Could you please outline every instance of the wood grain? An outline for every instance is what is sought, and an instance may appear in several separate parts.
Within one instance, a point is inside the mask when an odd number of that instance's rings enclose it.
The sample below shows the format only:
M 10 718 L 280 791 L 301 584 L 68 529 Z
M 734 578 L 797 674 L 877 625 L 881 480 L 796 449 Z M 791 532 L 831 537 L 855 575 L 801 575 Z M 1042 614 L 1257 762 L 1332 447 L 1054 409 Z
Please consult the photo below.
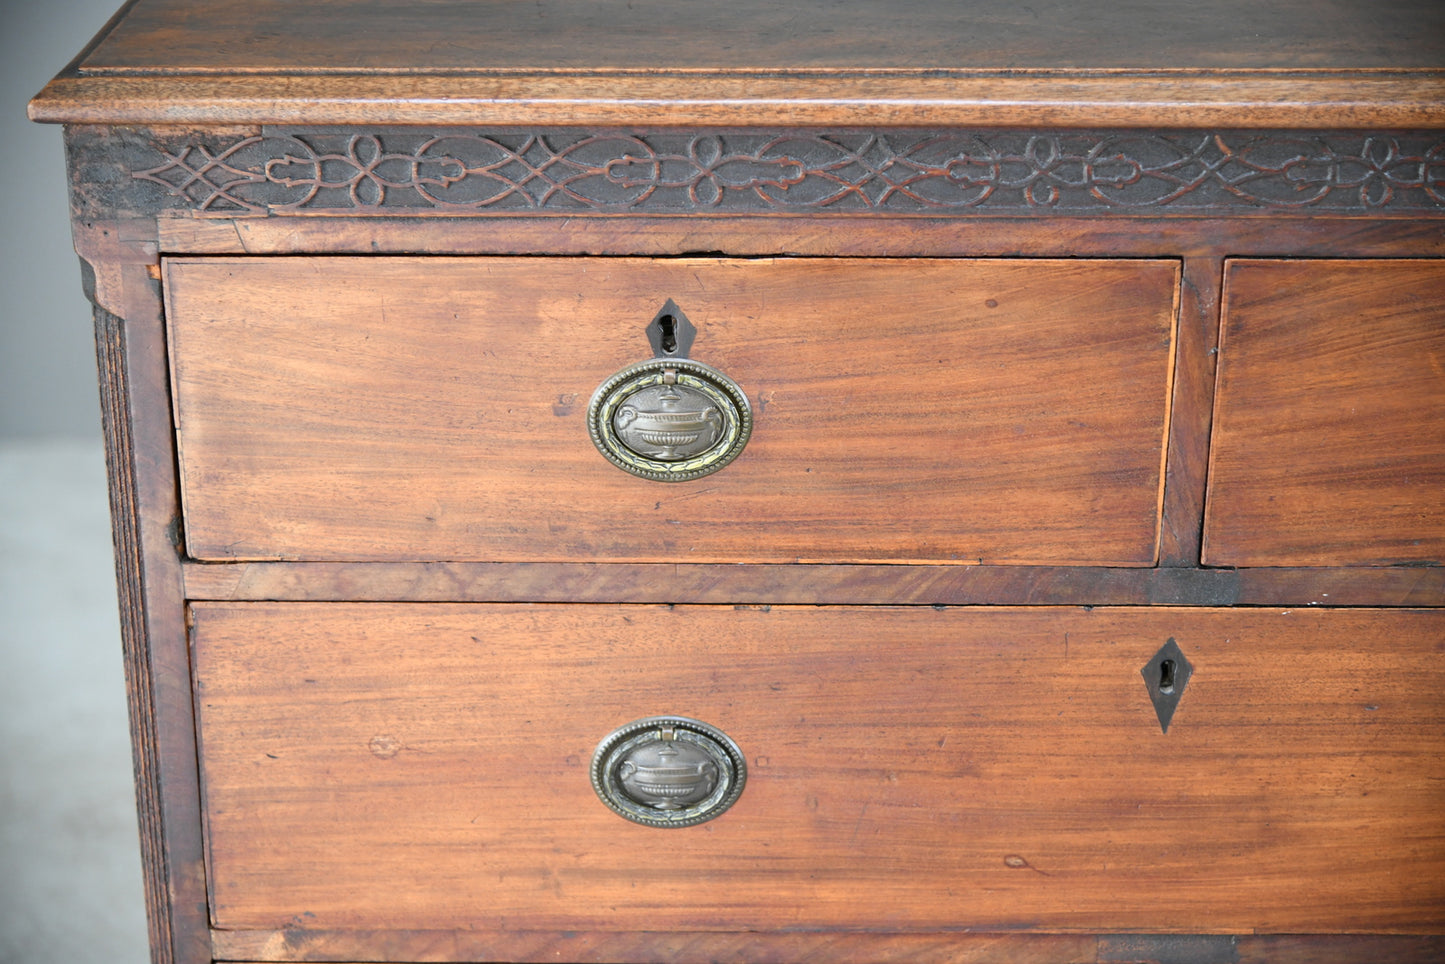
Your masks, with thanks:
M 1429 161 L 1445 123 L 1445 7 L 1435 0 L 1117 0 L 1087 7 L 1061 0 L 742 0 L 314 1 L 133 0 L 29 106 L 34 119 L 66 122 L 75 233 L 96 328 L 152 955 L 156 961 L 847 961 L 1234 964 L 1435 962 L 1445 957 L 1445 534 L 1444 223 Z M 668 296 L 703 327 L 695 354 L 741 380 L 759 409 L 755 444 L 726 472 L 687 489 L 631 481 L 592 452 L 579 417 L 598 381 L 648 352 L 639 330 Z M 806 139 L 886 137 L 890 147 L 849 162 L 907 167 L 903 130 L 979 142 L 928 160 L 935 183 L 974 188 L 966 162 L 1037 139 L 1024 165 L 1059 195 L 1013 180 L 985 206 L 864 206 L 865 214 L 738 200 L 753 182 L 726 182 L 764 127 Z M 558 132 L 629 132 L 669 157 L 649 207 L 612 193 L 508 215 L 473 180 L 432 205 L 402 170 L 427 137 L 532 130 L 591 157 Z M 677 833 L 626 825 L 593 798 L 585 775 L 592 746 L 615 725 L 655 712 L 688 712 L 725 728 L 750 756 L 749 789 L 722 819 Z M 1167 736 L 1154 719 L 1138 669 L 1171 636 L 1196 669 Z M 1116 163 L 1176 153 L 1182 194 L 1163 205 L 1109 182 Z M 712 162 L 658 135 L 731 145 Z M 294 185 L 264 178 L 295 147 Z M 287 146 L 217 161 L 238 142 Z M 674 200 L 700 175 L 718 194 Z
M 672 255 L 721 251 L 733 256 L 932 257 L 1159 257 L 1163 253 L 1210 260 L 1228 255 L 1256 257 L 1445 257 L 1445 234 L 1438 219 L 1315 217 L 1148 218 L 1082 217 L 990 217 L 975 230 L 962 230 L 956 220 L 937 218 L 900 219 L 830 215 L 757 218 L 684 217 L 494 218 L 485 224 L 435 217 L 164 218 L 152 223 L 162 251 L 174 255 L 244 254 L 431 254 Z
M 809 933 L 805 934 L 690 932 L 571 932 L 565 933 L 448 931 L 444 932 L 387 931 L 337 932 L 291 930 L 286 932 L 216 931 L 216 957 L 223 960 L 270 961 L 373 960 L 446 962 L 481 961 L 659 964 L 700 961 L 726 961 L 750 964 L 896 964 L 1097 964 L 1095 938 L 1069 935 Z
M 190 562 L 183 566 L 187 598 L 224 601 L 410 601 L 531 602 L 949 605 L 1445 606 L 1445 567 L 1398 567 L 1211 569 L 992 566 L 611 564 L 577 563 L 271 563 L 215 564 Z
M 1083 10 L 1068 0 L 1037 0 L 1025 8 L 1005 0 L 896 0 L 884 7 L 866 0 L 791 0 L 786 4 L 738 0 L 724 6 L 681 5 L 665 0 L 534 0 L 525 4 L 427 0 L 423 13 L 376 0 L 316 0 L 301 6 L 279 0 L 199 7 L 185 0 L 142 0 L 79 65 L 82 71 L 232 72 L 244 69 L 278 72 L 553 70 L 559 72 L 613 69 L 644 71 L 723 69 L 751 72 L 774 70 L 997 70 L 1360 69 L 1445 68 L 1445 14 L 1430 0 L 1399 0 L 1385 8 L 1358 2 L 1334 4 L 1325 11 L 1305 0 L 1279 0 L 1265 8 L 1246 0 L 1150 3 L 1124 0 L 1107 9 Z
M 171 431 L 166 412 L 167 384 L 159 293 L 146 270 L 146 248 L 129 248 L 106 231 L 79 224 L 76 232 L 77 248 L 93 265 L 97 359 L 116 564 L 118 595 L 149 939 L 155 964 L 194 964 L 208 958 L 209 924 L 200 821 L 200 806 L 180 559 L 173 536 L 179 516 Z
M 1237 964 L 1281 964 L 1286 961 L 1302 964 L 1355 964 L 1362 961 L 1388 961 L 1392 964 L 1430 964 L 1445 958 L 1445 939 L 1438 937 L 1385 937 L 1374 935 L 1347 935 L 1334 938 L 1304 935 L 1286 936 L 1249 936 L 1238 939 Z
M 1205 563 L 1213 565 L 1258 566 L 1437 563 L 1445 558 L 1445 302 L 1445 261 L 1234 261 L 1227 270 L 1216 416 L 1205 530 Z
M 1445 125 L 1445 72 L 1348 76 L 1277 73 L 1220 74 L 1212 71 L 1191 75 L 986 77 L 882 76 L 744 76 L 692 72 L 679 77 L 594 75 L 394 76 L 367 74 L 268 77 L 253 75 L 58 77 L 29 104 L 30 119 L 50 123 L 190 125 L 495 124 L 695 126 L 928 126 L 1297 129 L 1434 129 Z
M 869 933 L 725 935 L 707 932 L 665 934 L 601 932 L 552 935 L 521 932 L 245 932 L 216 932 L 217 958 L 228 960 L 304 961 L 373 959 L 380 952 L 397 961 L 507 960 L 512 961 L 660 964 L 696 960 L 746 961 L 750 964 L 892 964 L 1180 964 L 1356 964 L 1366 961 L 1394 964 L 1438 964 L 1445 947 L 1445 939 L 1437 937 L 1362 935 L 1314 936 L 1206 935 L 1202 936 L 1116 935 L 1087 936 L 1022 934 L 875 934 Z
M 1161 530 L 1160 565 L 1167 566 L 1196 566 L 1200 560 L 1201 520 L 1206 494 L 1208 454 L 1211 440 L 1210 428 L 1214 383 L 1214 362 L 1218 340 L 1219 293 L 1222 281 L 1223 259 L 1195 258 L 1186 260 L 1181 281 L 1180 318 Z
M 1444 613 L 1437 611 L 635 607 L 195 603 L 192 614 L 214 921 L 222 929 L 784 930 L 821 928 L 1223 932 L 1445 932 Z M 721 726 L 749 757 L 748 789 L 723 817 L 690 830 L 656 831 L 621 821 L 593 798 L 586 767 L 596 740 L 627 720 L 677 712 Z M 1167 637 L 1176 639 L 1195 669 L 1167 735 L 1161 733 L 1139 671 Z
M 859 0 L 800 0 L 782 5 L 755 0 L 713 6 L 649 0 L 513 3 L 427 2 L 424 15 L 375 0 L 195 6 L 182 0 L 143 0 L 30 106 L 34 119 L 75 123 L 554 123 L 693 124 L 828 123 L 1206 126 L 1222 121 L 1245 127 L 1432 127 L 1445 118 L 1445 29 L 1438 4 L 1417 0 L 1391 4 L 1341 3 L 1324 10 L 1306 0 L 1285 0 L 1265 6 L 1243 0 L 1116 4 L 1108 10 L 1083 10 L 1065 0 L 1042 0 L 1024 7 L 1004 0 L 905 0 L 884 6 Z
M 838 561 L 1151 565 L 1155 560 L 1178 270 L 1176 262 L 862 260 L 301 258 L 281 260 L 179 259 L 166 262 L 188 550 L 201 559 L 751 562 Z M 670 485 L 633 478 L 604 460 L 588 438 L 584 417 L 591 392 L 616 370 L 651 357 L 643 328 L 671 297 L 700 331 L 692 355 L 735 378 L 752 400 L 756 425 L 746 451 L 726 470 L 695 482 Z

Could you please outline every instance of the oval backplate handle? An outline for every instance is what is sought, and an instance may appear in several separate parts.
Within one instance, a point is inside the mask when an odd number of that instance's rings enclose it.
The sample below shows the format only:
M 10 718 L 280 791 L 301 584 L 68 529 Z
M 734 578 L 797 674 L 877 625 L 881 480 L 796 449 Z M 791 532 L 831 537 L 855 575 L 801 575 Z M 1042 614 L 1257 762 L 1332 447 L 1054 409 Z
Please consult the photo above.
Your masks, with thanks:
M 686 482 L 716 472 L 737 457 L 748 441 L 752 427 L 752 411 L 746 395 L 734 381 L 710 366 L 685 358 L 656 358 L 624 368 L 605 381 L 595 392 L 588 407 L 588 430 L 599 451 L 616 465 L 634 475 L 655 481 Z
M 628 820 L 651 827 L 688 827 L 713 819 L 729 808 L 739 798 L 746 780 L 745 758 L 736 744 L 721 731 L 705 723 L 681 716 L 658 716 L 634 721 L 608 735 L 599 744 L 592 759 L 591 776 L 594 791 L 608 807 Z

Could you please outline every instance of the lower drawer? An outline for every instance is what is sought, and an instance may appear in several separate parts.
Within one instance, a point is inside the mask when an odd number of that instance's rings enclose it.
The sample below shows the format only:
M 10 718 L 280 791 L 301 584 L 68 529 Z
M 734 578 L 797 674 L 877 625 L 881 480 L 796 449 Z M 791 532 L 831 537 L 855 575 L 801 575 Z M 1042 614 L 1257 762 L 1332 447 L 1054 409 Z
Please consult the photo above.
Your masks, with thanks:
M 813 929 L 1251 932 L 1445 931 L 1445 611 L 919 608 L 209 603 L 193 605 L 194 653 L 213 921 L 219 930 L 802 930 Z M 664 713 L 697 718 L 724 730 L 746 755 L 746 787 L 732 809 L 696 827 L 659 829 L 621 820 L 593 794 L 588 767 L 599 739 L 629 721 Z M 1173 638 L 1179 705 L 1165 733 L 1146 685 L 1160 669 L 1150 659 Z

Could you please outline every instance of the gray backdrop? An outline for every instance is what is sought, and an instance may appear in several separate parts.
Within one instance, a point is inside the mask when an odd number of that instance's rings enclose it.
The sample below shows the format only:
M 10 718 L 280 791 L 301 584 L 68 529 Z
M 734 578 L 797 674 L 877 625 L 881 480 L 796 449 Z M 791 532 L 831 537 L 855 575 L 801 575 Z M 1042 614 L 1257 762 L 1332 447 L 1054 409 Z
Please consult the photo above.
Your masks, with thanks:
M 120 0 L 0 0 L 0 169 L 11 172 L 0 208 L 0 389 L 0 438 L 55 436 L 99 438 L 100 430 L 89 304 L 80 293 L 80 272 L 70 241 L 61 133 L 57 126 L 32 124 L 25 116 L 26 102 L 93 37 L 120 5 Z
M 0 964 L 143 964 L 149 960 L 123 680 L 89 305 L 80 292 L 80 271 L 70 242 L 60 129 L 28 123 L 25 104 L 104 24 L 122 0 L 0 0 L 0 157 L 9 176 L 0 210 L 0 557 L 0 902 Z

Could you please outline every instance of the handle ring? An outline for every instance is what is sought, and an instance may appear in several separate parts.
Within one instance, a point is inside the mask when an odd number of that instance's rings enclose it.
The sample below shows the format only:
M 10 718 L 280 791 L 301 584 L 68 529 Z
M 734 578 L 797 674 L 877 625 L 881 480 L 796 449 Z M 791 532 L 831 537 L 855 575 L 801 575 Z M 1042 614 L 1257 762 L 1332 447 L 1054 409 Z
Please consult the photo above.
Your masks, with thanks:
M 746 781 L 746 762 L 741 750 L 725 733 L 705 723 L 681 716 L 663 716 L 640 719 L 616 730 L 603 739 L 595 750 L 590 768 L 592 787 L 604 804 L 624 818 L 646 826 L 664 828 L 689 827 L 721 816 L 740 796 Z
M 708 365 L 685 358 L 656 358 L 629 366 L 611 376 L 594 392 L 588 407 L 588 429 L 594 445 L 612 463 L 634 475 L 654 481 L 687 482 L 714 473 L 732 462 L 746 445 L 752 430 L 752 410 L 746 395 L 732 379 Z

